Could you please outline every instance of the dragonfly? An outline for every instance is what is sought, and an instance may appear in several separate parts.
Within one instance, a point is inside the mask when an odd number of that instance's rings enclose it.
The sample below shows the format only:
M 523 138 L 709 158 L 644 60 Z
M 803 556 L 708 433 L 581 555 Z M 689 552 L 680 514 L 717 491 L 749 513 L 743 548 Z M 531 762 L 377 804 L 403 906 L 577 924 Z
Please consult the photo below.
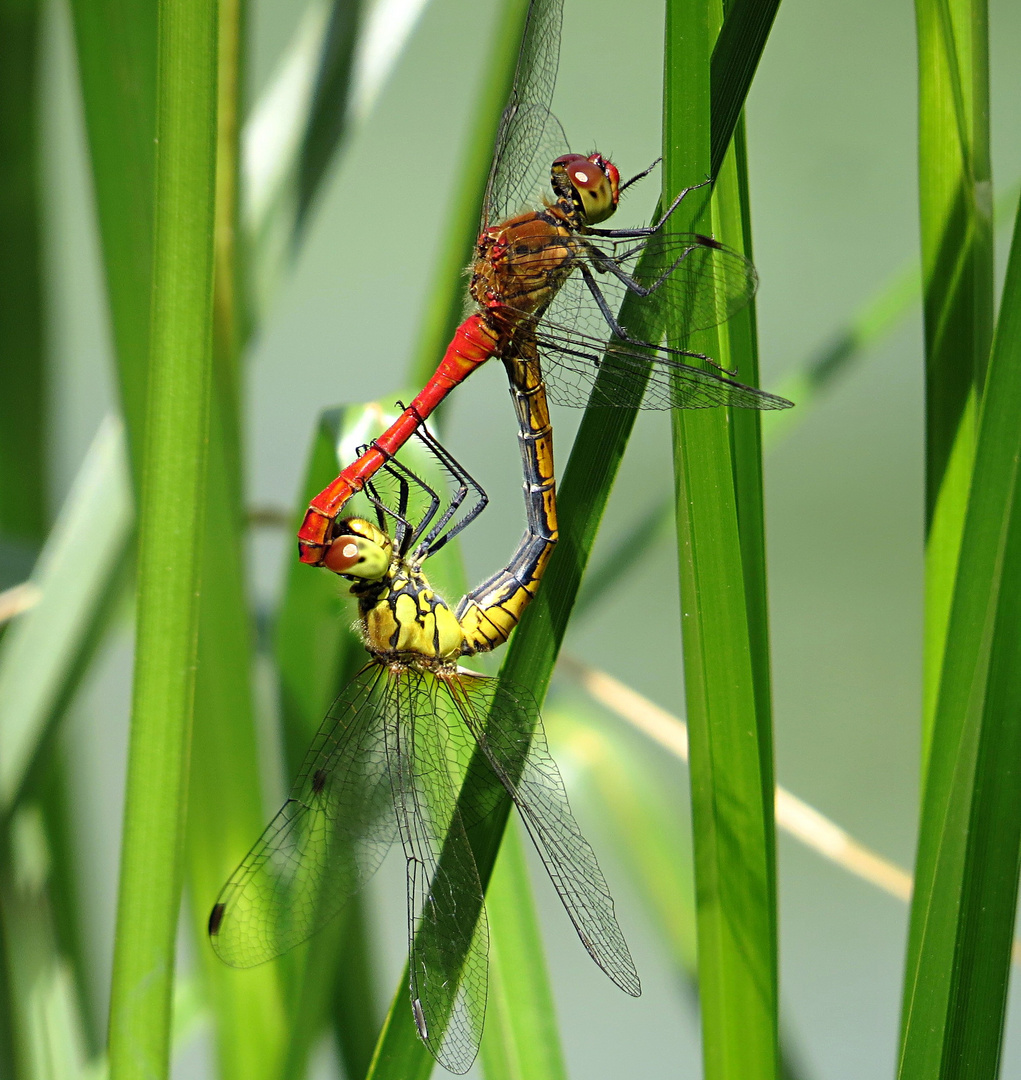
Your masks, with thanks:
M 753 409 L 784 409 L 792 402 L 743 384 L 703 354 L 686 347 L 692 333 L 724 323 L 750 302 L 758 283 L 753 265 L 742 255 L 704 234 L 667 234 L 665 226 L 685 197 L 709 181 L 682 190 L 652 225 L 628 230 L 597 227 L 616 211 L 622 193 L 650 173 L 655 165 L 622 182 L 618 168 L 601 153 L 569 154 L 561 126 L 550 111 L 559 59 L 562 0 L 531 0 L 510 96 L 498 129 L 469 283 L 470 313 L 457 329 L 435 373 L 398 419 L 311 502 L 298 535 L 301 561 L 324 566 L 342 508 L 454 388 L 489 359 L 536 354 L 554 401 L 571 406 L 643 405 L 648 408 L 699 408 L 725 404 Z M 626 295 L 635 298 L 643 325 L 670 325 L 681 344 L 668 347 L 622 325 L 618 311 Z M 536 198 L 548 176 L 553 195 Z
M 640 982 L 598 861 L 572 813 L 560 773 L 549 752 L 537 703 L 529 690 L 474 673 L 459 661 L 504 643 L 529 601 L 557 537 L 550 428 L 541 384 L 516 388 L 525 451 L 529 528 L 509 564 L 451 609 L 429 584 L 424 563 L 476 518 L 487 503 L 483 490 L 422 424 L 416 434 L 454 483 L 447 499 L 394 457 L 363 488 L 377 518 L 344 518 L 330 552 L 330 569 L 352 582 L 351 593 L 358 598 L 360 631 L 370 658 L 329 710 L 283 806 L 223 888 L 210 914 L 209 933 L 214 950 L 229 965 L 248 968 L 284 953 L 319 930 L 374 873 L 390 846 L 399 839 L 406 857 L 411 1011 L 418 1035 L 438 1062 L 454 1074 L 468 1071 L 478 1052 L 485 1013 L 489 948 L 483 882 L 469 840 L 470 830 L 511 798 L 586 949 L 602 970 L 623 990 L 637 997 Z

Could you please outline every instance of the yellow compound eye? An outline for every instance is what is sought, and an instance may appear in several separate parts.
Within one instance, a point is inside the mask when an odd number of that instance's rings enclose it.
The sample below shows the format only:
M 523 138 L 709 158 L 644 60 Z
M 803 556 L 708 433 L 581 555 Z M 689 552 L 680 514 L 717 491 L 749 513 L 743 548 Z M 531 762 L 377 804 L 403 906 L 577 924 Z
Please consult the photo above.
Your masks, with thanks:
M 323 560 L 323 565 L 335 573 L 347 576 L 371 580 L 381 579 L 388 571 L 390 564 L 390 551 L 363 537 L 351 534 L 344 534 L 336 538 L 330 546 Z

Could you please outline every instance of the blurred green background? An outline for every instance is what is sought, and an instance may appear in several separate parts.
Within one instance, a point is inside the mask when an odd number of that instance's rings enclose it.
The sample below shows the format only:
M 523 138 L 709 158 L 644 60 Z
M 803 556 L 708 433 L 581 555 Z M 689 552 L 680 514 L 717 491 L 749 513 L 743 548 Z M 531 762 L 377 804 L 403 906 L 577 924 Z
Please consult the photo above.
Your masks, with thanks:
M 778 780 L 870 846 L 907 867 L 913 861 L 917 798 L 922 592 L 921 318 L 917 308 L 766 456 Z M 432 0 L 370 115 L 352 133 L 309 221 L 305 243 L 273 303 L 248 371 L 249 502 L 288 511 L 295 503 L 311 431 L 322 408 L 397 392 L 415 345 L 492 28 L 489 5 L 468 0 Z M 910 4 L 868 0 L 845 4 L 784 0 L 749 98 L 747 120 L 763 384 L 769 390 L 826 344 L 869 297 L 918 256 L 914 14 Z M 780 847 L 782 1013 L 806 1079 L 841 1080 L 892 1074 L 907 908 L 784 839 Z M 112 361 L 69 23 L 62 4 L 46 6 L 44 153 L 56 457 L 50 506 L 57 508 L 103 415 L 113 406 Z M 609 879 L 646 988 L 640 1001 L 624 1001 L 587 961 L 545 880 L 535 879 L 571 1076 L 699 1076 L 696 1012 L 643 926 L 643 913 L 595 825 L 588 827 Z M 602 149 L 629 175 L 657 156 L 660 133 L 662 4 L 567 0 L 556 110 L 575 150 Z M 109 978 L 130 677 L 130 631 L 125 621 L 92 671 L 64 734 L 71 750 L 95 986 L 104 1001 Z M 674 711 L 682 711 L 675 554 L 666 540 L 610 598 L 573 626 L 566 646 Z M 522 528 L 519 465 L 502 371 L 479 372 L 459 393 L 444 418 L 444 441 L 491 493 L 490 509 L 464 539 L 469 578 L 477 580 L 505 561 Z M 991 3 L 994 177 L 998 192 L 1021 176 L 1015 105 L 1021 98 L 1021 9 L 1005 0 Z M 670 488 L 668 417 L 641 418 L 594 559 Z M 251 98 L 265 85 L 302 12 L 296 4 L 259 0 L 251 6 Z M 259 529 L 251 540 L 251 593 L 266 610 L 277 594 L 294 542 L 287 530 Z M 395 976 L 405 951 L 400 865 L 391 864 L 373 885 L 377 921 Z M 1003 1076 L 1020 1074 L 1019 1006 L 1009 1014 Z M 657 191 L 651 183 L 628 197 L 621 223 L 643 222 Z M 178 1077 L 201 1076 L 209 1050 L 200 1038 L 175 1065 Z M 560 408 L 554 416 L 562 466 L 577 417 Z M 545 710 L 552 731 L 562 696 L 576 692 L 559 683 Z M 685 773 L 664 762 L 677 775 L 677 814 L 686 814 Z

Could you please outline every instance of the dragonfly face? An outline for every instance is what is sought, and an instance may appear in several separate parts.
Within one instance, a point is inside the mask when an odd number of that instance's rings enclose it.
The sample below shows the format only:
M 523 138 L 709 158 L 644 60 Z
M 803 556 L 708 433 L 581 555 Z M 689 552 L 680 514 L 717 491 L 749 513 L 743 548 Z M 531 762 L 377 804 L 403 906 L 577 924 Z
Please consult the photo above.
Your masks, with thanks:
M 389 572 L 393 556 L 392 542 L 388 536 L 369 522 L 362 519 L 353 518 L 338 524 L 339 534 L 328 549 L 323 561 L 324 565 L 335 573 L 357 579 L 368 581 L 379 581 Z
M 341 533 L 330 546 L 324 564 L 329 569 L 353 581 L 351 593 L 358 598 L 362 636 L 368 652 L 385 663 L 399 661 L 423 669 L 448 665 L 463 653 L 464 633 L 456 617 L 441 597 L 434 591 L 414 560 L 397 553 L 388 535 L 365 519 L 351 518 L 341 523 Z
M 551 168 L 551 184 L 559 199 L 568 199 L 573 205 L 578 224 L 582 227 L 598 224 L 611 216 L 616 210 L 619 199 L 620 178 L 618 169 L 607 159 L 597 152 L 587 157 L 577 154 L 563 155 L 554 161 Z

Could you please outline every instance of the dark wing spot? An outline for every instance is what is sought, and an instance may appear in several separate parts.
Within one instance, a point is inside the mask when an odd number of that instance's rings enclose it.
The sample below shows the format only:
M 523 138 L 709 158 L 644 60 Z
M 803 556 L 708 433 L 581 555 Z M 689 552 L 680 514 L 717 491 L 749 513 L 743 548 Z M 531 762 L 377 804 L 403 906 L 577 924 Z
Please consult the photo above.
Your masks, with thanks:
M 312 789 L 314 794 L 320 794 L 324 788 L 326 783 L 327 775 L 325 769 L 319 769 L 314 774 L 312 780 Z
M 696 238 L 702 245 L 718 249 L 722 249 L 724 245 L 714 238 L 695 233 Z
M 211 937 L 215 937 L 219 930 L 225 910 L 225 903 L 216 903 L 210 914 L 208 922 L 208 932 Z

